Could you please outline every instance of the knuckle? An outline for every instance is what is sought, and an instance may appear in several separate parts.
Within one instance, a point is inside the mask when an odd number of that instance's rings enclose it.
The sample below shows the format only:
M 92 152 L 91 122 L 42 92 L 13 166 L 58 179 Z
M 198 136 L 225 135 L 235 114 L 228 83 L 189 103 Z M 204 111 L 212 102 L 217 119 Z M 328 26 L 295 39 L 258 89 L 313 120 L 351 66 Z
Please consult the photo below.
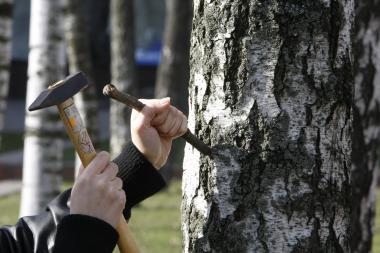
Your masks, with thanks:
M 166 128 L 161 132 L 165 135 L 169 135 L 170 131 L 170 128 Z
M 181 112 L 181 117 L 183 121 L 187 123 L 187 119 L 186 115 L 183 115 L 185 114 Z
M 114 201 L 117 199 L 117 193 L 113 187 L 111 186 L 107 188 L 107 196 L 109 200 Z
M 126 203 L 126 195 L 124 191 L 119 191 L 119 203 L 120 203 L 122 207 L 124 207 Z
M 93 180 L 93 177 L 89 175 L 85 175 L 87 176 L 83 176 L 77 179 L 77 184 L 82 185 L 90 184 Z
M 144 107 L 140 112 L 143 116 L 148 117 L 153 117 L 155 114 L 155 109 L 148 104 L 147 103 L 145 107 L 144 105 Z
M 134 124 L 134 126 L 132 130 L 137 133 L 139 134 L 144 132 L 145 130 L 144 120 L 141 118 L 139 118 Z
M 107 185 L 105 181 L 103 180 L 98 180 L 96 183 L 96 188 L 98 191 L 105 192 L 107 187 Z
M 178 129 L 177 125 L 176 127 L 175 125 L 173 128 L 172 127 L 168 133 L 168 135 L 172 136 L 175 135 Z
M 118 199 L 117 192 L 113 191 L 115 190 L 110 190 L 109 196 L 111 201 L 116 201 Z
M 115 180 L 117 184 L 119 187 L 117 188 L 122 188 L 123 184 L 122 178 L 121 180 L 118 176 Z
M 170 129 L 170 128 L 166 126 L 163 126 L 159 128 L 159 131 L 163 134 L 165 135 L 169 133 Z
M 119 172 L 119 168 L 117 164 L 113 162 L 112 161 L 109 165 L 109 166 L 113 173 L 114 171 L 115 174 Z
M 98 153 L 98 155 L 100 158 L 100 159 L 104 160 L 109 159 L 110 156 L 108 152 L 104 151 L 102 151 Z

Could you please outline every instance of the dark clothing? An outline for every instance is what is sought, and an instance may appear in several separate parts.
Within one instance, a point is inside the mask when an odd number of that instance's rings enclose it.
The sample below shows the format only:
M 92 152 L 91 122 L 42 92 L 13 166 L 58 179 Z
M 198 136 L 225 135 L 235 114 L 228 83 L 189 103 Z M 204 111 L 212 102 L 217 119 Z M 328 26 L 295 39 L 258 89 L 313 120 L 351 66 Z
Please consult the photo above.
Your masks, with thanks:
M 71 190 L 67 190 L 61 194 L 49 204 L 44 212 L 36 216 L 24 217 L 19 220 L 16 225 L 4 227 L 0 229 L 0 253 L 43 253 L 47 252 L 62 253 L 84 253 L 88 252 L 95 253 L 111 253 L 115 246 L 118 239 L 118 233 L 112 226 L 102 220 L 90 216 L 82 215 L 70 215 L 67 203 L 70 196 Z M 157 192 L 165 186 L 165 182 L 157 171 L 143 156 L 131 142 L 114 161 L 119 167 L 119 176 L 123 181 L 124 185 L 123 187 L 127 196 L 127 201 L 124 213 L 125 218 L 129 220 L 131 208 L 138 203 Z

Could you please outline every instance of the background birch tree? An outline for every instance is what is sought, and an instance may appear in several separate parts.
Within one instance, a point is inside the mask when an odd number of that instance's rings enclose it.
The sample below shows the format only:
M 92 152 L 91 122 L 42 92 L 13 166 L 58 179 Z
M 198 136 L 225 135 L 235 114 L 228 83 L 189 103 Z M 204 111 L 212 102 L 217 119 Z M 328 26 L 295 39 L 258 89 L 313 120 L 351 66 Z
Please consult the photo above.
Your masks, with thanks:
M 352 119 L 351 113 L 353 84 L 351 35 L 354 5 L 352 0 L 322 1 L 309 0 L 303 1 L 243 1 L 211 1 L 195 0 L 192 36 L 191 40 L 189 129 L 193 130 L 206 142 L 214 147 L 215 154 L 213 158 L 205 157 L 187 144 L 185 152 L 183 184 L 182 225 L 184 240 L 184 252 L 349 252 L 350 242 L 351 143 Z
M 190 40 L 192 13 L 192 0 L 166 0 L 165 25 L 162 50 L 161 59 L 158 69 L 155 87 L 155 98 L 171 97 L 171 103 L 183 111 L 187 113 L 187 101 L 189 74 L 189 58 Z M 166 178 L 169 179 L 174 169 L 182 168 L 183 158 L 183 152 L 185 143 L 181 138 L 174 142 L 172 150 L 167 163 L 161 172 L 164 172 Z
M 120 91 L 135 94 L 136 82 L 136 69 L 134 55 L 135 50 L 134 35 L 134 0 L 111 0 L 110 12 L 111 20 L 111 83 L 115 85 Z M 124 146 L 130 138 L 130 129 L 129 125 L 130 115 L 130 109 L 124 105 L 116 101 L 110 101 L 110 143 L 111 155 L 119 154 Z
M 22 191 L 21 198 L 20 216 L 31 215 L 38 213 L 46 206 L 47 202 L 53 198 L 60 192 L 62 163 L 63 155 L 63 143 L 62 134 L 66 134 L 65 133 L 56 108 L 53 107 L 33 112 L 26 111 L 23 167 Z M 54 82 L 64 77 L 65 63 L 65 55 L 63 21 L 62 1 L 40 0 L 32 0 L 31 5 L 29 50 L 28 76 L 26 106 L 28 107 L 40 93 L 44 89 Z
M 70 75 L 71 74 L 81 71 L 85 73 L 91 85 L 81 92 L 74 96 L 75 103 L 85 123 L 87 129 L 96 148 L 99 148 L 98 123 L 98 108 L 96 88 L 93 75 L 93 70 L 89 39 L 89 34 L 87 30 L 86 21 L 85 1 L 69 0 L 65 0 L 65 34 L 67 45 L 69 68 Z M 75 168 L 79 169 L 81 162 L 77 154 L 76 156 L 75 163 Z
M 12 22 L 12 18 L 13 0 L 0 0 L 0 131 L 2 131 L 4 126 L 4 122 L 6 106 L 6 100 L 8 95 L 10 76 L 11 58 L 11 54 Z M 0 145 L 2 145 L 1 139 L 2 135 L 0 133 Z
M 379 163 L 380 133 L 380 0 L 361 1 L 357 0 L 355 8 L 356 9 L 355 50 L 355 104 L 353 110 L 353 129 L 352 172 L 353 191 L 352 198 L 352 241 L 351 239 L 352 252 L 371 252 L 372 240 L 374 232 L 376 197 Z

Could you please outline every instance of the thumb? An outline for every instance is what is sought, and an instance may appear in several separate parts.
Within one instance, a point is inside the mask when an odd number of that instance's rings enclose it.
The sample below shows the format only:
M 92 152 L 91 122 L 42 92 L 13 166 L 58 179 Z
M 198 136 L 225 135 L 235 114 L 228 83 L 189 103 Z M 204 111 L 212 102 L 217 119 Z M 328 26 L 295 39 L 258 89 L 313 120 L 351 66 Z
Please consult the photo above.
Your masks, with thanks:
M 77 173 L 76 178 L 77 178 L 83 174 L 84 170 L 84 165 L 83 167 L 82 163 Z
M 147 100 L 147 105 L 154 110 L 154 113 L 157 114 L 162 112 L 166 110 L 170 107 L 170 97 L 166 97 L 161 99 Z
M 141 102 L 145 104 L 145 105 L 141 111 L 134 120 L 136 125 L 140 127 L 145 126 L 150 126 L 152 120 L 156 115 L 161 113 L 170 108 L 170 99 L 171 98 L 168 97 L 161 99 L 140 99 Z

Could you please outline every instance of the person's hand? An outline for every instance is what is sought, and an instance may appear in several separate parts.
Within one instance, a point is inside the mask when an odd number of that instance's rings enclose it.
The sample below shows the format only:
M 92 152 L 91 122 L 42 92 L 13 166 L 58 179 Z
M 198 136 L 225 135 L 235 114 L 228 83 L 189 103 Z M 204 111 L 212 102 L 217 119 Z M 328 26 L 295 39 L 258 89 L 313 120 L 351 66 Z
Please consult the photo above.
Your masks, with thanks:
M 187 118 L 181 111 L 170 105 L 170 98 L 165 98 L 163 99 L 140 99 L 140 101 L 146 105 L 140 112 L 132 109 L 131 122 L 131 135 L 132 141 L 137 148 L 155 168 L 159 169 L 165 164 L 171 149 L 172 141 L 176 138 L 187 132 Z
M 86 169 L 81 168 L 72 190 L 70 204 L 70 214 L 80 214 L 92 216 L 103 220 L 115 228 L 119 221 L 126 202 L 126 197 L 125 193 L 122 189 L 123 182 L 120 178 L 116 177 L 118 170 L 118 166 L 114 163 L 110 163 L 110 155 L 106 152 L 103 151 L 97 154 L 97 155 L 87 167 Z

